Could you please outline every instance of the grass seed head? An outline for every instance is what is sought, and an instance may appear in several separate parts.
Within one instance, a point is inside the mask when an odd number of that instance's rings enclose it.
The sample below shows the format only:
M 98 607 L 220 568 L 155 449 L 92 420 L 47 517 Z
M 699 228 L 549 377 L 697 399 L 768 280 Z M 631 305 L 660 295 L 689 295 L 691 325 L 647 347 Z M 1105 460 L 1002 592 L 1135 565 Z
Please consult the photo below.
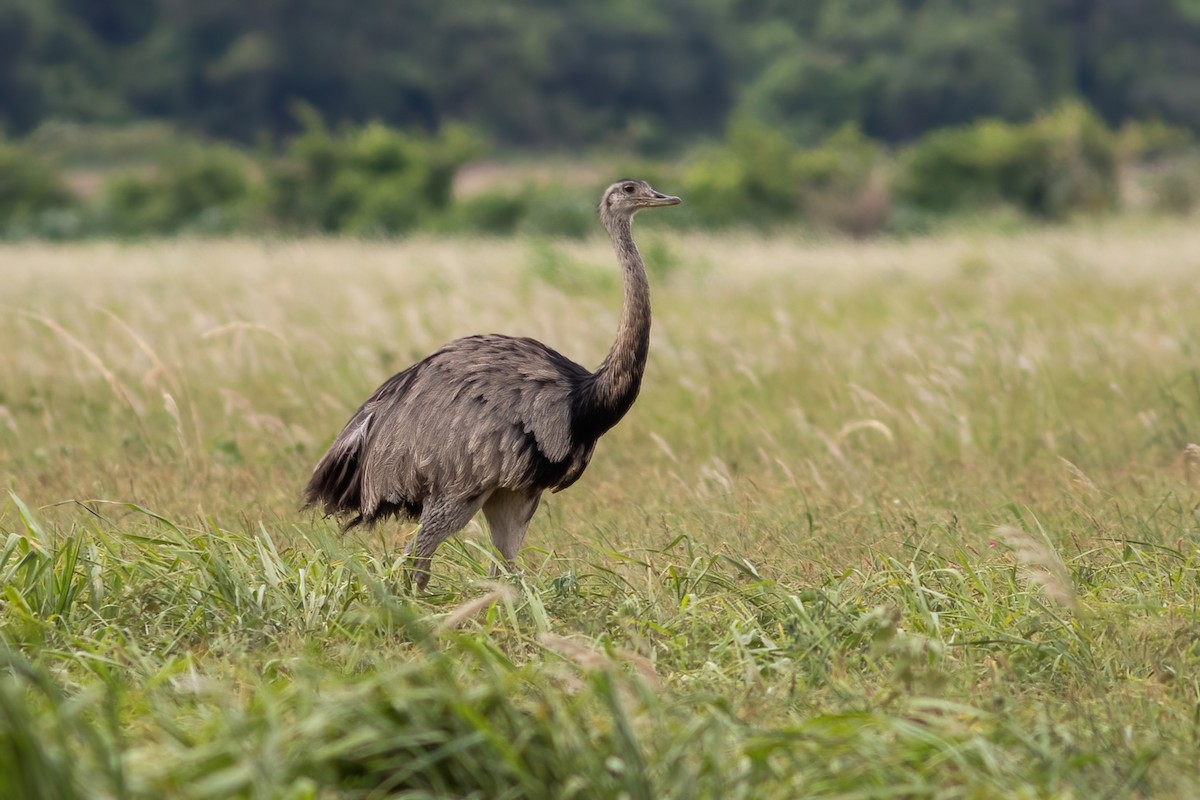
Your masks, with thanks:
M 1078 600 L 1068 570 L 1058 554 L 1050 544 L 1018 528 L 1006 526 L 996 530 L 996 537 L 1012 549 L 1013 557 L 1023 566 L 1026 577 L 1050 600 L 1060 606 L 1074 610 L 1078 609 Z

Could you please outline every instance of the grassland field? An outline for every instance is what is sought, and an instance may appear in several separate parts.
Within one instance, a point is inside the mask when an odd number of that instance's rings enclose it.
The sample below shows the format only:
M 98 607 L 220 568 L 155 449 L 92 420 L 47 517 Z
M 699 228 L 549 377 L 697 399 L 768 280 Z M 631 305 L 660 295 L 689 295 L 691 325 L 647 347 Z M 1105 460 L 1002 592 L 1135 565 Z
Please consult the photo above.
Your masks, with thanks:
M 631 414 L 601 442 L 587 475 L 564 494 L 548 495 L 532 525 L 517 577 L 492 584 L 488 536 L 475 524 L 437 551 L 429 594 L 411 598 L 400 587 L 408 523 L 340 533 L 333 521 L 299 511 L 299 494 L 315 461 L 350 413 L 382 380 L 455 336 L 488 331 L 535 336 L 588 366 L 600 362 L 615 332 L 621 287 L 607 240 L 209 241 L 9 245 L 0 248 L 0 782 L 0 798 L 1095 798 L 1200 796 L 1200 234 L 1196 221 L 1116 221 L 1041 230 L 860 243 L 684 235 L 638 226 L 653 285 L 654 337 L 643 391 Z

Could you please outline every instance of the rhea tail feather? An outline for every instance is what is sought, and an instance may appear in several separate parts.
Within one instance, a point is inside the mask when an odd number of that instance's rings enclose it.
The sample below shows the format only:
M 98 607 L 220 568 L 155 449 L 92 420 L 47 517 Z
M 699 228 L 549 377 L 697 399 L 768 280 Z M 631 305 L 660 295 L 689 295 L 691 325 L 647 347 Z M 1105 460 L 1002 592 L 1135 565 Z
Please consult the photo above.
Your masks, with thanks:
M 316 467 L 304 492 L 304 509 L 319 507 L 325 516 L 343 519 L 343 532 L 364 523 L 370 525 L 383 518 L 399 516 L 417 519 L 421 512 L 421 502 L 402 499 L 398 502 L 381 502 L 374 508 L 365 508 L 363 502 L 364 471 L 363 466 L 366 435 L 372 414 L 359 412 L 345 428 Z
M 347 529 L 363 522 L 361 508 L 362 486 L 361 449 L 357 442 L 349 443 L 345 431 L 334 443 L 316 467 L 304 492 L 304 508 L 318 507 L 327 516 L 343 518 L 354 515 L 343 527 Z

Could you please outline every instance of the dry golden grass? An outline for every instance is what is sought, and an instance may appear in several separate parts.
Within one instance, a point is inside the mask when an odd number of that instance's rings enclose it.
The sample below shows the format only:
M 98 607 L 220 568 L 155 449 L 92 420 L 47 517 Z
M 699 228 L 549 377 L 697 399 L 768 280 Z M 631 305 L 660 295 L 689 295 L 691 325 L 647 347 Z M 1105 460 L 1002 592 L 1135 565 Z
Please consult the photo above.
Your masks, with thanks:
M 1157 359 L 1181 360 L 1193 280 L 1200 271 L 1200 231 L 1182 223 L 1137 229 L 1053 230 L 1018 236 L 965 235 L 949 239 L 859 243 L 650 236 L 653 251 L 676 266 L 655 288 L 654 347 L 645 392 L 632 418 L 604 443 L 592 475 L 577 494 L 639 502 L 639 490 L 692 503 L 729 490 L 732 455 L 712 426 L 737 425 L 736 456 L 755 458 L 770 479 L 765 487 L 822 489 L 848 473 L 880 465 L 852 463 L 859 456 L 902 455 L 919 444 L 927 460 L 979 460 L 979 415 L 1004 426 L 1002 397 L 1016 390 L 1045 395 L 1046 430 L 1033 431 L 1051 473 L 1060 474 L 1056 426 L 1070 410 L 1044 388 L 1059 370 L 1068 392 L 1099 387 L 1127 422 L 1153 426 L 1127 395 L 1139 389 L 1087 378 L 1088 368 L 1135 370 Z M 9 485 L 37 505 L 88 496 L 135 496 L 172 515 L 201 509 L 212 479 L 242 487 L 238 502 L 289 520 L 304 467 L 362 398 L 386 376 L 455 336 L 490 331 L 536 336 L 584 363 L 599 363 L 612 336 L 620 300 L 615 282 L 599 283 L 595 293 L 563 292 L 530 273 L 530 246 L 520 241 L 413 241 L 394 245 L 338 242 L 172 242 L 137 245 L 17 246 L 3 251 L 6 309 L 0 333 L 7 345 L 0 359 L 1 412 L 12 452 L 45 457 L 40 477 L 10 475 Z M 556 246 L 568 268 L 599 275 L 613 271 L 606 241 Z M 286 472 L 265 474 L 208 458 L 215 444 L 235 445 L 245 459 L 270 460 Z M 130 475 L 118 467 L 131 448 L 144 467 Z M 592 506 L 588 497 L 563 496 L 563 511 Z M 84 459 L 56 459 L 46 449 L 76 449 Z

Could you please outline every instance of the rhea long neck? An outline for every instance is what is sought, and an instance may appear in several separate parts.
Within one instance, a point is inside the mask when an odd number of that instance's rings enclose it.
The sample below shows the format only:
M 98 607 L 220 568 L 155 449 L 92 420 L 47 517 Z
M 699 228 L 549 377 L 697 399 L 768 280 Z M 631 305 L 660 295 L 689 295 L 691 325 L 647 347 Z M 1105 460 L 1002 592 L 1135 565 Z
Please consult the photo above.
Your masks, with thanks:
M 648 282 L 643 261 L 632 237 L 632 217 L 627 214 L 604 215 L 603 221 L 610 234 L 623 273 L 624 299 L 616 338 L 605 359 L 581 389 L 578 421 L 586 433 L 597 436 L 607 431 L 621 419 L 632 405 L 639 391 L 647 360 L 650 336 L 651 316 Z

